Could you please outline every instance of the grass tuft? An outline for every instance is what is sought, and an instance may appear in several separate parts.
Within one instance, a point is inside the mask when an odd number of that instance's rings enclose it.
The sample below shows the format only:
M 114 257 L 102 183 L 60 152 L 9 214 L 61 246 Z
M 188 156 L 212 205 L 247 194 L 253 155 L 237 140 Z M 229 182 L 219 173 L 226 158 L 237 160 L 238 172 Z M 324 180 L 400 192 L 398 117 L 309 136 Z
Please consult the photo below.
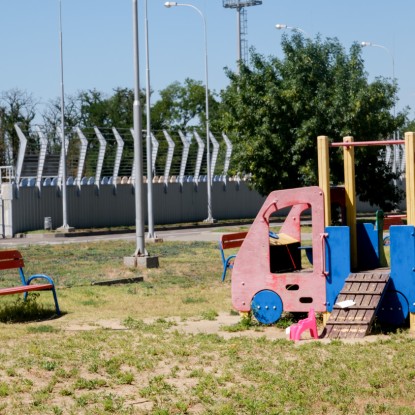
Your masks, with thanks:
M 25 301 L 23 297 L 19 297 L 12 302 L 6 302 L 0 305 L 0 322 L 5 323 L 20 323 L 25 322 L 46 320 L 57 316 L 55 309 L 51 309 L 46 307 L 38 301 L 39 293 L 30 293 Z
M 59 329 L 53 326 L 49 325 L 41 325 L 37 326 L 29 326 L 26 330 L 30 333 L 56 333 L 60 331 Z
M 202 319 L 207 320 L 213 321 L 217 319 L 218 315 L 218 313 L 214 310 L 206 310 L 206 311 L 202 313 Z

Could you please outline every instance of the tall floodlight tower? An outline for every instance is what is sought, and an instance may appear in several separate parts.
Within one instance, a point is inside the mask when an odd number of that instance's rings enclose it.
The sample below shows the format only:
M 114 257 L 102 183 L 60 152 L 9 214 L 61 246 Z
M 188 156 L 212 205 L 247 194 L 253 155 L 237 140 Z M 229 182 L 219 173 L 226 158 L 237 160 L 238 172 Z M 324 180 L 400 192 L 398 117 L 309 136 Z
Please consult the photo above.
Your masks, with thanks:
M 261 5 L 263 0 L 223 0 L 223 7 L 227 8 L 236 9 L 237 13 L 237 21 L 238 51 L 237 55 L 238 67 L 239 69 L 239 62 L 244 62 L 247 60 L 248 50 L 248 45 L 246 37 L 247 35 L 247 14 L 245 8 L 251 6 Z

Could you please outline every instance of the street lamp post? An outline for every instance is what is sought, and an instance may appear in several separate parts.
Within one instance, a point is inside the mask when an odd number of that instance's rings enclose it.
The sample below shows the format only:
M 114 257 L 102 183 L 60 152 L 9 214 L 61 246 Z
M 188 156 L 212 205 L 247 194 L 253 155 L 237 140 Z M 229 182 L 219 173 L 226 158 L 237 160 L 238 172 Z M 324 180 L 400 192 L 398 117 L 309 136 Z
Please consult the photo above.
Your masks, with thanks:
M 205 81 L 206 119 L 206 132 L 207 154 L 207 193 L 208 203 L 207 210 L 208 215 L 204 222 L 213 223 L 214 221 L 212 214 L 212 207 L 211 184 L 211 170 L 210 149 L 209 126 L 209 99 L 208 76 L 208 59 L 207 36 L 207 26 L 205 17 L 199 8 L 191 4 L 182 3 L 174 2 L 165 2 L 164 6 L 168 8 L 176 6 L 184 6 L 189 7 L 197 11 L 202 18 L 204 27 L 205 58 Z
M 388 53 L 391 58 L 392 64 L 392 79 L 394 82 L 395 76 L 395 67 L 393 54 L 391 53 L 389 49 L 382 45 L 376 44 L 371 42 L 363 41 L 359 44 L 363 47 L 375 47 L 380 48 L 384 50 Z M 394 107 L 394 116 L 395 114 L 395 105 Z
M 286 25 L 287 24 L 277 24 L 276 23 L 275 28 L 279 30 L 284 30 L 286 29 L 291 30 L 297 32 L 299 32 L 303 34 L 307 37 L 310 37 L 307 32 L 300 28 Z
M 73 229 L 68 225 L 67 212 L 67 198 L 66 175 L 66 149 L 65 126 L 65 121 L 64 117 L 65 113 L 64 88 L 64 78 L 63 55 L 63 41 L 62 18 L 62 2 L 63 1 L 59 0 L 59 20 L 60 42 L 60 61 L 61 83 L 61 129 L 62 161 L 62 210 L 63 222 L 62 226 L 58 229 L 62 231 L 67 231 Z
M 386 47 L 382 45 L 366 41 L 363 41 L 359 44 L 363 47 L 375 47 L 380 48 L 386 51 L 389 55 L 391 59 L 392 63 L 392 80 L 394 83 L 395 79 L 395 68 L 394 57 L 390 50 Z M 392 170 L 395 174 L 397 171 L 397 160 L 398 156 L 397 152 L 399 151 L 398 146 L 393 146 L 394 155 L 393 160 Z M 393 139 L 398 139 L 398 136 L 397 131 L 393 131 Z M 394 103 L 393 111 L 393 115 L 395 119 L 396 113 L 396 105 Z
M 142 139 L 142 110 L 140 100 L 139 66 L 138 15 L 138 0 L 132 0 L 133 24 L 133 50 L 134 72 L 134 101 L 133 105 L 134 143 L 135 197 L 135 213 L 136 235 L 136 249 L 133 256 L 124 257 L 124 264 L 130 267 L 140 267 L 153 268 L 158 267 L 158 257 L 150 257 L 145 249 L 144 223 L 144 219 L 142 202 L 143 188 L 143 162 Z
M 134 101 L 133 105 L 134 141 L 134 149 L 135 177 L 135 204 L 136 226 L 136 247 L 135 256 L 144 256 L 145 254 L 144 222 L 143 217 L 142 201 L 143 179 L 142 181 L 143 173 L 142 140 L 142 110 L 140 100 L 139 64 L 138 22 L 138 9 L 137 0 L 133 0 L 133 31 L 134 65 Z
M 150 115 L 151 109 L 150 100 L 151 96 L 150 91 L 150 74 L 149 51 L 148 17 L 148 1 L 145 0 L 145 27 L 146 49 L 146 113 L 147 117 L 146 140 L 147 164 L 147 197 L 148 219 L 148 239 L 155 239 L 153 208 L 153 201 L 152 180 L 153 176 L 152 169 L 152 153 L 151 130 L 151 120 Z

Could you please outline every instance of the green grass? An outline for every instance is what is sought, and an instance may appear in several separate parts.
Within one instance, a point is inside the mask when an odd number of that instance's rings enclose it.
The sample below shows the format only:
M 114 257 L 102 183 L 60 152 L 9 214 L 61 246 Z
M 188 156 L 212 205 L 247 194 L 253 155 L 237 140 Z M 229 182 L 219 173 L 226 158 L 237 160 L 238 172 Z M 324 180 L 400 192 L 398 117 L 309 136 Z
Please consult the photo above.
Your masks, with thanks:
M 38 314 L 40 309 L 54 313 L 51 293 L 40 293 L 25 304 L 11 296 L 1 297 L 0 316 L 26 315 L 22 322 L 7 318 L 0 325 L 0 414 L 207 414 L 211 415 L 292 414 L 310 415 L 323 414 L 359 414 L 414 415 L 415 371 L 413 360 L 415 353 L 415 340 L 409 333 L 402 331 L 378 338 L 372 342 L 351 343 L 339 341 L 294 343 L 283 339 L 270 339 L 262 326 L 246 320 L 213 333 L 187 333 L 181 329 L 187 324 L 212 322 L 224 314 L 232 314 L 230 277 L 225 283 L 220 283 L 221 263 L 216 243 L 167 243 L 151 245 L 151 254 L 159 255 L 160 268 L 140 271 L 128 269 L 123 264 L 123 257 L 132 253 L 134 248 L 130 242 L 112 242 L 60 245 L 22 248 L 28 273 L 43 272 L 58 280 L 58 297 L 64 314 L 60 319 Z M 145 282 L 109 287 L 91 286 L 91 282 L 101 278 L 142 275 Z M 282 333 L 297 317 L 285 313 L 280 322 L 269 330 Z M 14 275 L 1 280 L 4 286 L 11 282 Z
M 21 351 L 8 351 L 7 356 L 18 368 L 21 378 L 3 376 L 0 392 L 7 403 L 8 413 L 47 413 L 53 405 L 66 413 L 110 413 L 109 396 L 118 410 L 127 413 L 185 413 L 197 408 L 203 413 L 220 414 L 224 413 L 245 414 L 259 413 L 344 414 L 413 414 L 414 372 L 411 355 L 415 352 L 414 342 L 405 335 L 393 335 L 390 340 L 369 344 L 350 345 L 339 342 L 323 345 L 317 342 L 298 347 L 286 340 L 270 341 L 264 338 L 257 340 L 241 337 L 226 341 L 216 335 L 202 335 L 187 336 L 165 329 L 157 329 L 157 343 L 152 329 L 139 326 L 128 331 L 115 333 L 102 330 L 93 333 L 61 334 L 59 343 L 50 338 L 35 339 L 41 352 L 30 358 L 31 367 L 38 375 L 36 383 L 26 386 L 23 382 L 29 371 L 18 361 L 24 358 Z M 137 401 L 151 403 L 151 410 L 142 412 L 133 404 Z M 25 408 L 17 398 L 24 396 L 31 403 Z M 51 359 L 52 354 L 54 364 L 46 365 L 44 359 Z M 378 366 L 372 363 L 383 356 Z
M 14 323 L 31 321 L 36 320 L 40 320 L 40 321 L 56 317 L 55 314 L 55 310 L 48 307 L 36 300 L 41 295 L 38 293 L 31 293 L 28 297 L 26 301 L 23 300 L 23 296 L 14 296 L 5 301 L 3 301 L 0 307 L 0 322 L 5 323 Z M 13 301 L 9 300 L 13 297 Z

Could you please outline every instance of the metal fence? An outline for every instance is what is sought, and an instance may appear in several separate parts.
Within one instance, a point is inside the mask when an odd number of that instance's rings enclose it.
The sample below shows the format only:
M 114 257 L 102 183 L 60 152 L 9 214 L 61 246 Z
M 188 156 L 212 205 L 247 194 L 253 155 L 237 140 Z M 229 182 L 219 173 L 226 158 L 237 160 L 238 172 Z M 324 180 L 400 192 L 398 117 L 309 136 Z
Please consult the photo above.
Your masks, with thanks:
M 134 195 L 135 187 L 131 184 L 123 184 L 115 187 L 109 183 L 98 187 L 86 185 L 81 187 L 81 191 L 76 185 L 67 186 L 67 202 L 68 224 L 78 229 L 83 228 L 130 226 L 135 225 L 135 199 Z M 40 193 L 36 186 L 18 187 L 7 183 L 2 185 L 2 199 L 0 221 L 0 228 L 4 237 L 12 237 L 17 233 L 40 229 L 44 227 L 46 218 L 50 218 L 52 228 L 56 228 L 62 225 L 62 201 L 60 188 L 56 186 L 46 186 Z M 153 213 L 155 225 L 178 223 L 190 223 L 204 220 L 207 216 L 207 182 L 202 182 L 197 185 L 193 182 L 181 183 L 170 183 L 168 187 L 161 183 L 153 184 Z M 212 182 L 212 210 L 214 219 L 231 219 L 254 218 L 265 199 L 255 191 L 251 190 L 245 181 L 233 181 L 226 184 L 222 182 Z M 147 211 L 146 184 L 144 184 L 143 197 L 143 210 L 147 218 Z

